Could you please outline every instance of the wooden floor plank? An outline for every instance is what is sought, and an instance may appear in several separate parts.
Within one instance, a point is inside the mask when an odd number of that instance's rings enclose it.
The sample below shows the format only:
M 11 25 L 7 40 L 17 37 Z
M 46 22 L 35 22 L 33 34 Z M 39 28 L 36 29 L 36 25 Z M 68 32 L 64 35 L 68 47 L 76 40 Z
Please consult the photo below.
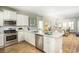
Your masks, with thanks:
M 11 45 L 13 46 L 10 46 L 3 48 L 0 49 L 0 53 L 43 53 L 43 52 L 31 45 L 26 42 L 20 42 L 22 43 Z M 78 54 L 79 50 L 79 37 L 75 37 L 77 36 L 75 34 L 71 34 L 68 36 L 64 36 L 63 39 L 64 37 L 63 41 L 63 45 L 62 43 L 63 48 L 63 52 L 66 53 L 73 53 L 77 52 Z
M 2 52 L 9 53 L 41 53 L 43 52 L 33 46 L 25 42 L 20 42 L 22 43 L 12 45 L 12 46 L 5 47 L 3 51 L 2 49 Z

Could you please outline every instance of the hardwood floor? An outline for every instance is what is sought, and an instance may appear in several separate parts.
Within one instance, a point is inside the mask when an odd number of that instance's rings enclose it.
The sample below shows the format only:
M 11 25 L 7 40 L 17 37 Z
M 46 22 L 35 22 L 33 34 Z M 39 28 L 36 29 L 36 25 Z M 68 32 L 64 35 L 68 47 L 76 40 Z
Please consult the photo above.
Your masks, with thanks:
M 66 53 L 78 53 L 79 51 L 79 37 L 78 37 L 74 34 L 69 34 L 69 36 L 65 37 L 64 36 L 63 43 L 63 52 Z
M 20 42 L 22 43 L 11 45 L 13 46 L 10 46 L 0 49 L 0 52 L 3 53 L 43 53 L 43 52 L 31 45 L 25 42 Z M 71 34 L 68 36 L 64 36 L 63 39 L 64 37 L 63 42 L 63 46 L 62 44 L 63 48 L 63 53 L 79 53 L 79 37 L 75 37 L 77 36 L 75 34 Z
M 44 53 L 33 46 L 25 42 L 20 42 L 22 43 L 11 45 L 13 46 L 4 47 L 6 48 L 1 49 L 1 52 L 8 53 Z

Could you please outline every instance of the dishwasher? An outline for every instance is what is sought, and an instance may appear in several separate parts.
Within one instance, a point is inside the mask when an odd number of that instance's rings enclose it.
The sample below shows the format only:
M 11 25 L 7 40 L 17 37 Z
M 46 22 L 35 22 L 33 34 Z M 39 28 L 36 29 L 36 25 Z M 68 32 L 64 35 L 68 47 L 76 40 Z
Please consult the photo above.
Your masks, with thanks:
M 37 48 L 42 51 L 43 51 L 43 35 L 37 34 L 35 34 L 35 44 L 36 48 Z

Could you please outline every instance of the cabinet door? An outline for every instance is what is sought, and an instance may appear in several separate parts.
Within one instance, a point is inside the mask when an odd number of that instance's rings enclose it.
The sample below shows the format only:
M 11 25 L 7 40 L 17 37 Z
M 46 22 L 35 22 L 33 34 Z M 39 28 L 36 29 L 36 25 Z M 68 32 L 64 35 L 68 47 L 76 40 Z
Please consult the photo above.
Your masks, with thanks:
M 24 33 L 20 31 L 18 33 L 18 42 L 25 40 L 24 39 Z
M 22 24 L 21 19 L 22 21 L 21 15 L 17 14 L 17 26 L 20 26 Z
M 17 16 L 17 26 L 21 26 L 28 25 L 28 16 L 19 14 Z
M 10 19 L 12 20 L 16 20 L 16 12 L 12 11 L 10 11 Z
M 22 25 L 26 25 L 26 20 L 25 15 L 21 15 L 22 17 Z
M 56 43 L 57 43 L 55 38 L 51 38 L 53 37 L 49 38 L 49 53 L 55 53 L 56 51 L 56 45 L 57 47 Z
M 16 20 L 16 12 L 14 11 L 8 10 L 4 10 L 4 19 L 7 20 Z
M 35 34 L 33 33 L 29 33 L 29 39 L 31 44 L 35 46 Z
M 44 37 L 44 51 L 48 53 L 49 51 L 49 38 L 48 37 Z
M 24 35 L 25 39 L 23 40 L 28 41 L 28 31 L 27 27 L 24 27 Z
M 3 26 L 3 12 L 0 12 L 0 26 Z
M 28 27 L 28 16 L 24 15 L 22 15 L 22 23 L 23 21 L 22 25 L 27 25 Z
M 26 41 L 31 44 L 35 46 L 35 34 L 34 33 L 26 32 L 25 33 L 25 41 Z
M 3 11 L 4 15 L 4 20 L 8 20 L 10 16 L 8 10 L 5 10 Z
M 0 34 L 0 47 L 3 47 L 4 45 L 4 35 L 2 34 Z
M 54 53 L 55 51 L 56 44 L 55 46 L 56 43 L 56 40 L 54 38 L 50 37 L 44 37 L 44 51 L 48 53 Z
M 26 30 L 24 33 L 26 43 L 27 41 L 28 43 L 29 38 L 28 37 L 28 32 Z
M 31 16 L 29 22 L 29 26 L 32 27 L 36 27 L 37 25 L 37 21 L 36 16 Z
M 62 43 L 63 37 L 59 37 L 61 38 L 56 39 L 56 44 L 55 42 L 56 47 L 55 51 L 58 53 L 62 53 L 63 49 L 62 51 Z
M 28 16 L 24 16 L 25 20 L 24 22 L 26 23 L 24 24 L 28 26 L 28 19 L 29 17 Z

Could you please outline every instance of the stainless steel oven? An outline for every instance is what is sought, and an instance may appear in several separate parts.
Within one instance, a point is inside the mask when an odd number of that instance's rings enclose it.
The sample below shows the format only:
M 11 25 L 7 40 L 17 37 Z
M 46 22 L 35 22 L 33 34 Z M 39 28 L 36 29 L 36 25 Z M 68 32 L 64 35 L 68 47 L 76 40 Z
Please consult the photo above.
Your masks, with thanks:
M 4 37 L 5 42 L 5 46 L 7 46 L 11 45 L 15 43 L 17 43 L 18 39 L 17 41 L 17 31 L 15 30 L 4 30 L 4 35 L 5 39 Z

